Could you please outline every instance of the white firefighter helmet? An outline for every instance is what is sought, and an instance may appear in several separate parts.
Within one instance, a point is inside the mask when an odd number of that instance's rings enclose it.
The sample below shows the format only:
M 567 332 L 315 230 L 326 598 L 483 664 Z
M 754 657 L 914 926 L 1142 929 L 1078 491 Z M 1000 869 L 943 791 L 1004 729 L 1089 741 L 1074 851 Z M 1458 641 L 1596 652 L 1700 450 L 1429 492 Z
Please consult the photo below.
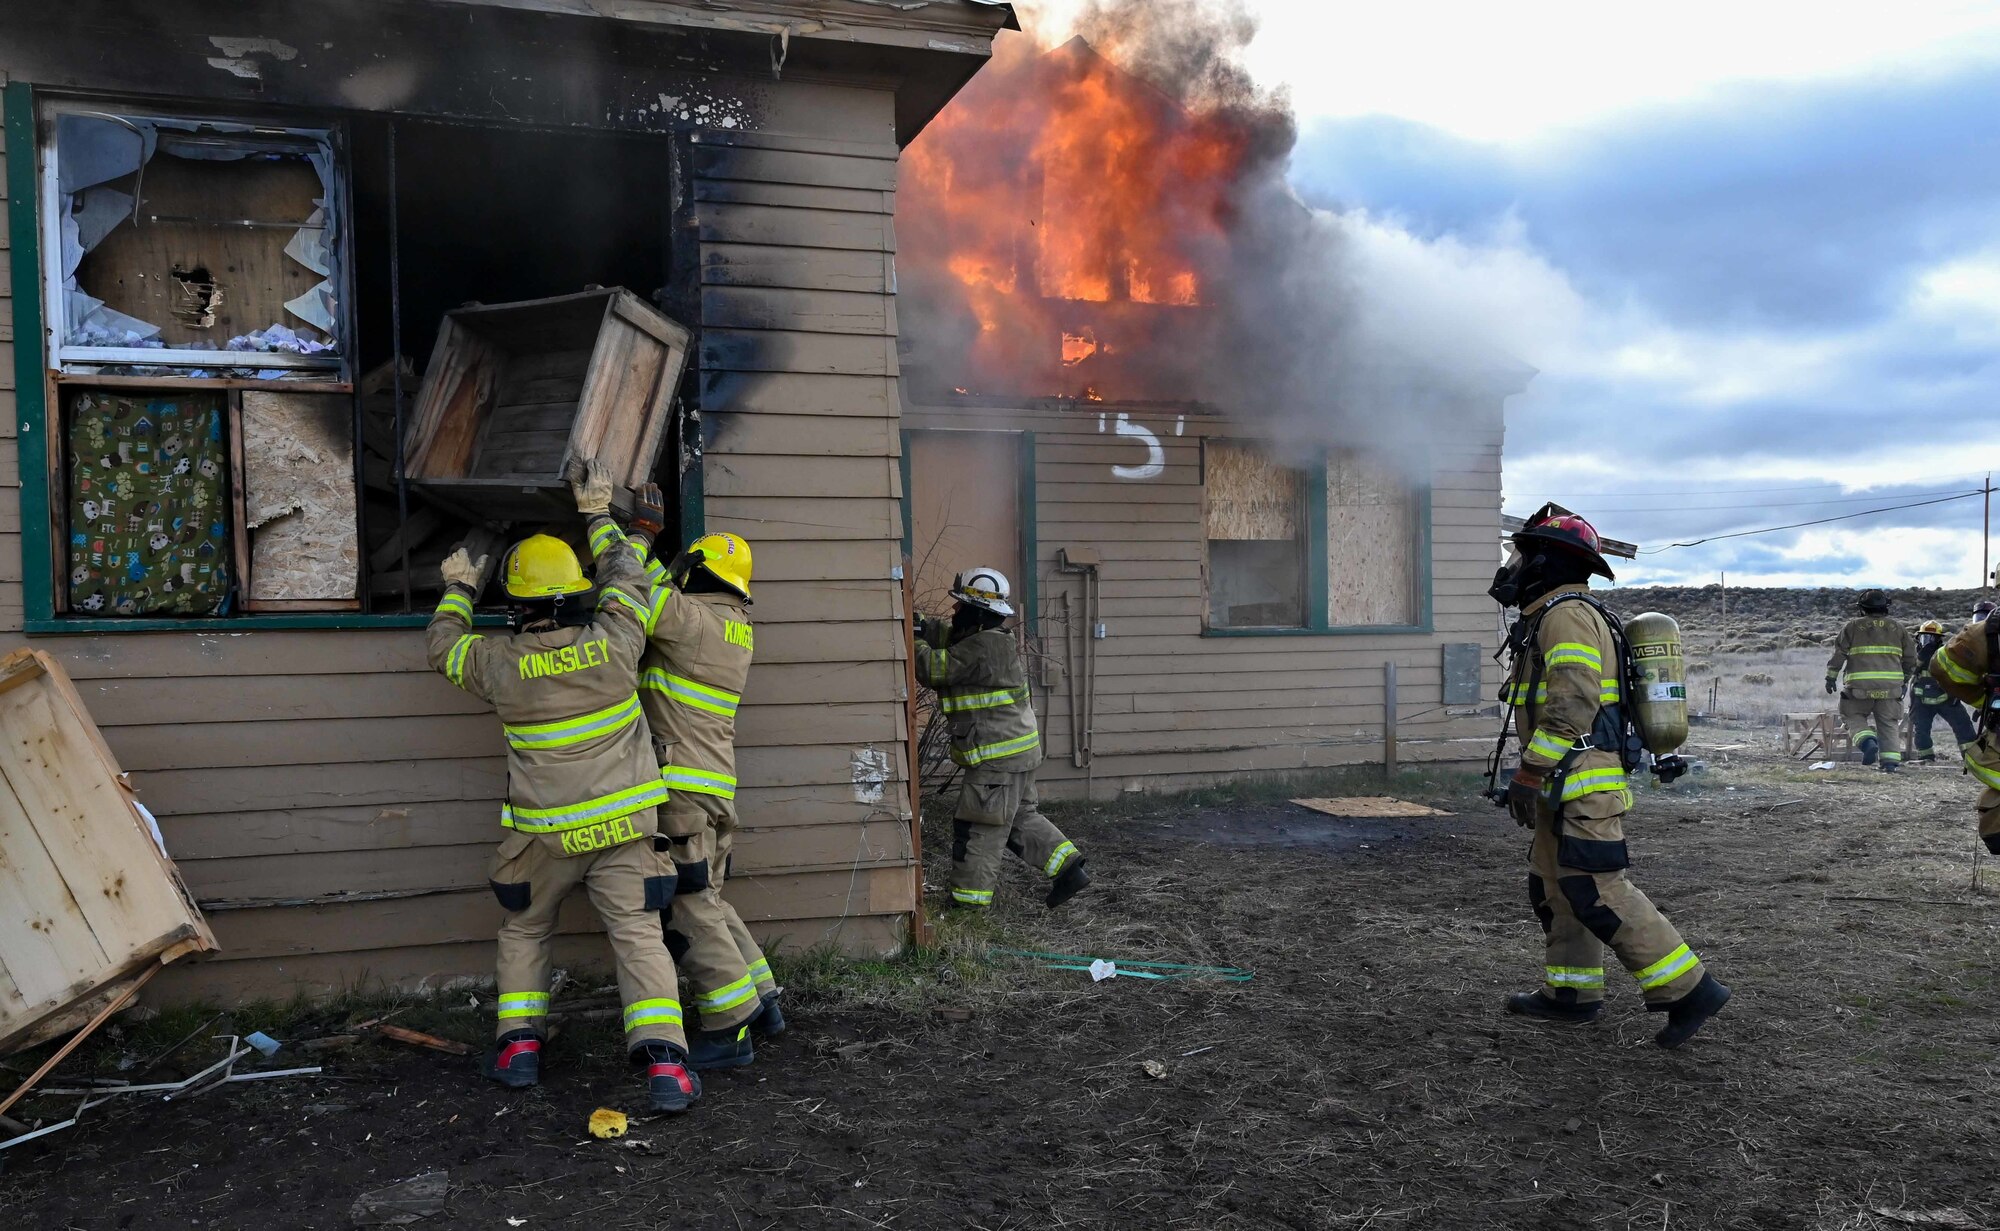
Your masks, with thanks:
M 1010 586 L 1007 577 L 998 570 L 990 567 L 979 567 L 956 575 L 950 594 L 954 599 L 1001 616 L 1010 616 L 1015 612 L 1009 602 Z

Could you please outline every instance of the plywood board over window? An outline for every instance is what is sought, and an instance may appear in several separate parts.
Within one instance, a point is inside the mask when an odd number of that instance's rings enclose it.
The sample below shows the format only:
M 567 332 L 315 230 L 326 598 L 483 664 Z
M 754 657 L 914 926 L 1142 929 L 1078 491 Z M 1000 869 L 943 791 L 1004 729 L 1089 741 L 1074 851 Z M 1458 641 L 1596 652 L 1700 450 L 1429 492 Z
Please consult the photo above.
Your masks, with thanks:
M 1204 451 L 1209 622 L 1211 628 L 1296 628 L 1306 624 L 1304 575 L 1303 474 L 1251 446 L 1210 440 Z
M 239 473 L 243 491 L 243 524 L 249 541 L 245 604 L 249 610 L 328 609 L 359 606 L 359 554 L 351 401 L 339 395 L 246 390 L 242 393 L 236 437 L 240 451 Z
M 909 433 L 910 466 L 911 552 L 914 570 L 914 597 L 917 609 L 933 614 L 948 614 L 954 602 L 948 595 L 955 574 L 982 566 L 1002 569 L 1020 595 L 1025 578 L 1021 557 L 1020 472 L 1020 437 L 1015 433 L 975 431 L 927 431 Z
M 1330 452 L 1327 463 L 1327 512 L 1329 619 L 1331 626 L 1410 625 L 1419 622 L 1417 569 L 1420 529 L 1417 504 L 1408 478 L 1394 467 L 1351 450 Z

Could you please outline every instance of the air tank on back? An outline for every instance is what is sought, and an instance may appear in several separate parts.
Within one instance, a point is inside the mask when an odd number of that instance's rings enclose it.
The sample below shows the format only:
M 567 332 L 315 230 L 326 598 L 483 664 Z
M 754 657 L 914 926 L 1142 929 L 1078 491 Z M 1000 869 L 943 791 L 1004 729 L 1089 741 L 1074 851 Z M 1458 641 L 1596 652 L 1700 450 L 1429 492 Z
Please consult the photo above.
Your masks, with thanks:
M 1633 617 L 1624 628 L 1638 677 L 1634 697 L 1630 698 L 1634 724 L 1646 749 L 1659 758 L 1675 752 L 1686 741 L 1689 731 L 1684 662 L 1678 623 L 1670 616 L 1653 611 Z

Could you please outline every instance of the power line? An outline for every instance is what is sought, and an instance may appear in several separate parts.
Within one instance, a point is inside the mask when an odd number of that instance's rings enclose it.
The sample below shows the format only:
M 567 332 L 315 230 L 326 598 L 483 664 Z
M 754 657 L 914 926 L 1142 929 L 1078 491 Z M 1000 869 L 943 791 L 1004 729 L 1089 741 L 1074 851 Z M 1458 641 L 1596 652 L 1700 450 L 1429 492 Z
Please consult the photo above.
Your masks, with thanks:
M 1763 494 L 1843 488 L 1847 485 L 1836 482 L 1776 487 L 1754 488 L 1723 488 L 1696 490 L 1664 491 L 1657 490 L 1638 492 L 1628 489 L 1619 491 L 1591 493 L 1581 492 L 1557 492 L 1552 497 L 1563 501 L 1572 500 L 1607 499 L 1639 495 L 1666 498 L 1690 496 Z M 1980 476 L 1975 473 L 1952 477 L 1969 481 Z M 1862 497 L 1869 500 L 1876 497 Z
M 1762 502 L 1750 504 L 1724 505 L 1692 505 L 1610 508 L 1591 508 L 1591 515 L 1661 513 L 1689 513 L 1715 511 L 1731 511 L 1861 503 L 1866 503 L 1884 498 L 1878 495 L 1872 496 L 1833 498 L 1824 500 Z M 1904 493 L 1904 497 L 1915 499 L 1946 496 L 1979 494 L 1983 489 L 1959 490 Z
M 1790 524 L 1708 536 L 1688 541 L 1670 543 L 1657 548 L 1642 549 L 1641 555 L 1658 554 L 1668 550 L 1695 546 L 1711 542 L 1812 526 L 1864 517 L 1887 512 L 1952 502 L 1984 494 L 1984 488 L 1960 494 L 1867 510 Z

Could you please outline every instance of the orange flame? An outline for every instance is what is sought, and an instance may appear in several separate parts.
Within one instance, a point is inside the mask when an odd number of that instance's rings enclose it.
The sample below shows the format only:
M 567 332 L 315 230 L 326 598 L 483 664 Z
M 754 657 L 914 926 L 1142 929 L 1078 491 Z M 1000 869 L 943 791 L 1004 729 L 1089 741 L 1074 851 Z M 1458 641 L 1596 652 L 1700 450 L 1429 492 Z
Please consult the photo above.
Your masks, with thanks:
M 1175 388 L 1144 388 L 1155 357 L 1172 350 L 1174 325 L 1158 313 L 1197 308 L 1227 259 L 1229 192 L 1247 154 L 1248 136 L 1225 117 L 1188 113 L 1078 40 L 1045 55 L 1014 40 L 905 152 L 898 210 L 902 268 L 922 326 L 957 322 L 958 344 L 937 346 L 917 360 L 938 365 L 940 378 L 970 378 L 981 387 L 1022 391 L 1056 385 L 1069 396 L 1095 396 L 1095 386 L 1111 379 L 1120 397 L 1176 397 Z

